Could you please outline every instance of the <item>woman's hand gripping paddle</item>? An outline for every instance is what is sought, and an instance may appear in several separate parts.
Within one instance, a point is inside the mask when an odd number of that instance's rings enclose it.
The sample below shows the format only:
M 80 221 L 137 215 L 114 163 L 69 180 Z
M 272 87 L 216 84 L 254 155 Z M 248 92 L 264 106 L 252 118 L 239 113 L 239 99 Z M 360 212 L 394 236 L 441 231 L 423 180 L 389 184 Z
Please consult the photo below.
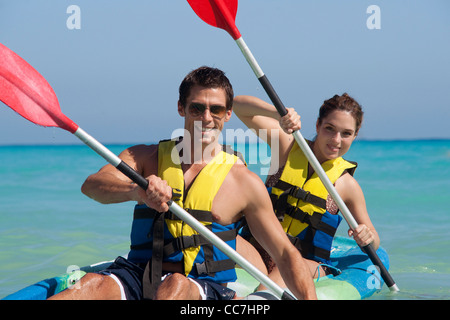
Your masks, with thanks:
M 75 123 L 61 112 L 57 97 L 48 82 L 31 66 L 24 60 L 8 48 L 0 43 L 0 100 L 29 121 L 41 126 L 50 127 L 58 127 L 68 131 L 76 136 L 88 146 L 145 190 L 148 186 L 148 181 L 134 170 L 108 149 L 83 130 Z M 239 265 L 276 294 L 281 299 L 295 299 L 240 255 L 221 239 L 174 202 L 169 201 L 169 210 L 188 224 Z
M 190 5 L 197 15 L 205 22 L 213 26 L 226 30 L 233 38 L 241 50 L 246 59 L 280 115 L 284 117 L 287 111 L 281 100 L 244 41 L 235 23 L 235 19 L 237 11 L 238 0 L 187 0 Z M 299 131 L 295 131 L 293 134 L 296 141 L 326 188 L 329 193 L 335 201 L 351 229 L 356 229 L 358 225 L 356 221 L 339 195 L 312 151 L 304 138 Z M 380 273 L 382 277 L 391 291 L 400 291 L 382 262 L 379 258 L 371 244 L 363 248 L 370 258 L 373 263 L 380 269 Z

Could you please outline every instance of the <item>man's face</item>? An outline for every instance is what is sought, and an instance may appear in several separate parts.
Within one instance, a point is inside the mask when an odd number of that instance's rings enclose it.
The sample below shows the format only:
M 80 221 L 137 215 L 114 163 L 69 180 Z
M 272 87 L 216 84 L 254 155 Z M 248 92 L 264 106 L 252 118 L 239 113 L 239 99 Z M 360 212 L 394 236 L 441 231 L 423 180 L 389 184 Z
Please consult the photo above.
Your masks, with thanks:
M 217 141 L 225 122 L 229 121 L 232 111 L 230 110 L 226 110 L 226 95 L 225 90 L 218 88 L 207 88 L 197 85 L 192 88 L 189 96 L 186 101 L 186 106 L 183 106 L 178 103 L 178 111 L 181 116 L 185 117 L 185 129 L 191 134 L 191 139 L 200 140 L 203 147 Z

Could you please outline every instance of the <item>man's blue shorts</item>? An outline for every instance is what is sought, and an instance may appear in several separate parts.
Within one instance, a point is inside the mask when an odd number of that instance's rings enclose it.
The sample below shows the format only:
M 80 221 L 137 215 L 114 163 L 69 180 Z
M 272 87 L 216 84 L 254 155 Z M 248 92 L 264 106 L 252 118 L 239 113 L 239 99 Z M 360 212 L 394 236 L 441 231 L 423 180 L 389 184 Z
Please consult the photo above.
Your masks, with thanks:
M 122 257 L 118 257 L 109 267 L 97 273 L 110 276 L 113 275 L 120 281 L 119 285 L 123 291 L 127 300 L 143 300 L 143 288 L 142 281 L 144 273 L 144 269 L 143 266 L 135 264 Z M 200 291 L 204 290 L 200 293 L 205 300 L 232 300 L 235 296 L 235 291 L 216 283 L 209 281 L 190 278 L 188 279 L 192 281 L 198 286 Z

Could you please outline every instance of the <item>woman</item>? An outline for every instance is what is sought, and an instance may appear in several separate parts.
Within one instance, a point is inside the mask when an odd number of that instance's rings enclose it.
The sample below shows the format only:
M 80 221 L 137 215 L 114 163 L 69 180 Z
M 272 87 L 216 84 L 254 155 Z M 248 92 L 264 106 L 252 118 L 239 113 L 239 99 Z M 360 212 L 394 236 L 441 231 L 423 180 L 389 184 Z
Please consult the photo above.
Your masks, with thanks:
M 341 219 L 338 215 L 338 207 L 328 193 L 295 141 L 292 132 L 301 129 L 300 116 L 290 107 L 287 114 L 281 118 L 273 106 L 255 97 L 247 96 L 238 96 L 234 98 L 233 107 L 236 114 L 249 128 L 255 129 L 257 134 L 268 143 L 272 151 L 271 175 L 268 176 L 266 183 L 272 198 L 275 212 L 279 218 L 284 229 L 293 242 L 307 260 L 313 277 L 324 276 L 334 271 L 328 266 L 332 239 Z M 364 246 L 371 243 L 375 250 L 379 247 L 380 239 L 368 215 L 363 193 L 353 174 L 357 164 L 344 160 L 342 157 L 349 149 L 356 137 L 361 126 L 363 115 L 360 105 L 345 92 L 342 96 L 336 95 L 327 101 L 321 106 L 316 124 L 316 139 L 308 142 L 314 154 L 358 224 L 357 229 L 347 231 L 359 245 Z M 266 261 L 270 276 L 276 281 L 281 279 L 276 266 L 262 253 Z M 278 146 L 272 144 L 277 142 Z

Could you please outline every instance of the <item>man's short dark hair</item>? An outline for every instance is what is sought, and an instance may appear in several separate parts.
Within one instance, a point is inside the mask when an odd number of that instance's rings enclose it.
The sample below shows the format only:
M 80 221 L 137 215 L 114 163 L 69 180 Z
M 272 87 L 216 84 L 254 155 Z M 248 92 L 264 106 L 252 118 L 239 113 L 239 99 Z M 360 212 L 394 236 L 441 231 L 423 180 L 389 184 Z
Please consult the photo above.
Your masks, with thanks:
M 186 101 L 190 94 L 191 88 L 197 85 L 207 88 L 220 88 L 225 90 L 226 96 L 226 105 L 227 109 L 231 109 L 234 96 L 233 89 L 231 83 L 222 70 L 205 66 L 202 66 L 192 71 L 185 77 L 180 85 L 179 90 L 179 101 L 182 106 L 186 108 Z

